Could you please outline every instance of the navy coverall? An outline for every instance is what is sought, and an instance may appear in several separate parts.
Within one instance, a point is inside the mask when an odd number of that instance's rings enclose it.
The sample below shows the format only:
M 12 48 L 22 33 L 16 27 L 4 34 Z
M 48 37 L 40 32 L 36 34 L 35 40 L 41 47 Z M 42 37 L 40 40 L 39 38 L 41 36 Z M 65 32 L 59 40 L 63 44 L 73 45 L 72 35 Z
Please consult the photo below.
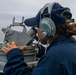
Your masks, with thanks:
M 11 50 L 6 54 L 7 60 L 7 62 L 4 68 L 4 75 L 76 75 L 76 43 L 75 39 L 71 37 L 68 35 L 63 34 L 61 35 L 53 41 L 54 42 L 50 44 L 48 48 L 46 53 L 42 56 L 35 67 L 32 71 L 30 71 L 26 63 L 26 62 L 23 61 L 24 59 L 23 51 L 17 48 L 15 48 Z

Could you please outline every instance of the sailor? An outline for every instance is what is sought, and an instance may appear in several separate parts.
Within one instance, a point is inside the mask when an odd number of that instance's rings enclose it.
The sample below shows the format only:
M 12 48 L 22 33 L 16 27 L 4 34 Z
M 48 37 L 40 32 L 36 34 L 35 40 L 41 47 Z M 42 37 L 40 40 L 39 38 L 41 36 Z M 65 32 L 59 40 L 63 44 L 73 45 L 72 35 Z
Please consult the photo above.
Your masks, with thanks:
M 41 9 L 35 17 L 28 19 L 25 20 L 25 24 L 28 26 L 37 26 L 38 28 L 38 35 L 39 39 L 42 44 L 46 44 L 47 46 L 46 50 L 45 51 L 44 55 L 42 55 L 37 64 L 33 69 L 31 72 L 26 62 L 24 62 L 24 59 L 23 50 L 27 48 L 27 46 L 23 46 L 19 49 L 16 43 L 13 40 L 11 43 L 7 43 L 5 47 L 2 48 L 3 52 L 5 52 L 6 53 L 7 61 L 6 65 L 4 67 L 4 75 L 76 75 L 76 40 L 71 36 L 74 34 L 76 34 L 76 24 L 71 24 L 67 22 L 67 19 L 70 19 L 71 21 L 72 15 L 69 8 L 61 6 L 60 4 L 55 2 L 56 3 L 48 3 L 43 7 Z

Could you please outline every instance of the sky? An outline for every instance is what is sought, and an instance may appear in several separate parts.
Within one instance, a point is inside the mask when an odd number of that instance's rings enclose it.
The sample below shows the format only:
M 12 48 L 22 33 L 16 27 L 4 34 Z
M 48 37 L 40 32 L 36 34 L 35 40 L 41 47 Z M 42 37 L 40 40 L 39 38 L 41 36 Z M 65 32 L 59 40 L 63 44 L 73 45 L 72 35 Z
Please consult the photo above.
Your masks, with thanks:
M 76 19 L 75 15 L 76 17 L 76 7 L 75 9 L 76 5 L 76 0 L 0 0 L 0 33 L 1 37 L 0 35 L 0 41 L 2 41 L 4 37 L 3 33 L 1 29 L 4 27 L 9 26 L 11 24 L 12 24 L 13 17 L 15 17 L 16 22 L 21 22 L 22 18 L 23 15 L 25 19 L 27 18 L 34 17 L 43 6 L 47 3 L 57 2 L 61 4 L 61 5 L 65 7 L 69 7 L 73 15 L 73 18 Z

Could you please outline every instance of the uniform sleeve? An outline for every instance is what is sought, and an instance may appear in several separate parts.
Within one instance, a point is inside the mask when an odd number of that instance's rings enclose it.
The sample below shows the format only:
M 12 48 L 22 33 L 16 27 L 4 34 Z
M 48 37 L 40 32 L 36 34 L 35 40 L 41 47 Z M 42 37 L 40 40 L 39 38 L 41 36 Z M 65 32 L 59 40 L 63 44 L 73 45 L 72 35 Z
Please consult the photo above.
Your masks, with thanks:
M 31 71 L 29 69 L 26 63 L 27 62 L 22 61 L 24 60 L 23 52 L 21 50 L 16 48 L 17 49 L 12 49 L 12 50 L 8 52 L 6 56 L 7 56 L 7 62 L 4 68 L 4 75 L 61 75 L 60 72 L 61 74 L 61 69 L 59 61 L 57 60 L 55 56 L 49 56 L 46 54 L 42 56 L 37 65 L 38 66 L 34 66 L 36 67 Z
M 4 68 L 4 75 L 30 75 L 30 71 L 28 66 L 27 65 L 24 61 L 24 58 L 23 51 L 17 48 L 15 48 L 11 50 L 6 54 L 7 60 L 7 62 Z

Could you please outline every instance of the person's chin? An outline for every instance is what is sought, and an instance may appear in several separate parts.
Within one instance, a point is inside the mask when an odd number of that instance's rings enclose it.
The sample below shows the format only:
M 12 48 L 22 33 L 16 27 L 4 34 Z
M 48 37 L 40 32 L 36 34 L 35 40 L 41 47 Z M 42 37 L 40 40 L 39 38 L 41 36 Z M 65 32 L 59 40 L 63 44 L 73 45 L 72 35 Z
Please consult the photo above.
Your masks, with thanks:
M 47 40 L 40 40 L 41 43 L 45 45 L 47 44 Z

